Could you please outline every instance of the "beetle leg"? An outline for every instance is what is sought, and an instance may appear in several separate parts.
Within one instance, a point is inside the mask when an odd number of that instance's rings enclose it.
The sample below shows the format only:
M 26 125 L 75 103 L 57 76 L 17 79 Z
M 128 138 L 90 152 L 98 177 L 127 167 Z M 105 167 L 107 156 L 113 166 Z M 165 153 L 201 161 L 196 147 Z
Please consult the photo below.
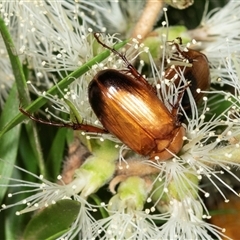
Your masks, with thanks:
M 193 59 L 190 57 L 189 56 L 187 53 L 188 52 L 185 52 L 181 50 L 180 51 L 179 44 L 175 43 L 174 44 L 178 52 L 179 53 L 186 59 L 187 59 L 189 63 L 193 63 Z
M 173 40 L 169 40 L 166 42 L 172 45 L 178 45 L 178 44 L 182 45 L 182 38 L 181 37 L 177 37 Z M 175 39 L 176 41 L 177 39 L 179 43 L 176 43 Z M 180 49 L 179 51 L 181 52 Z
M 122 54 L 116 50 L 114 48 L 110 47 L 102 42 L 99 38 L 99 33 L 94 33 L 94 36 L 98 43 L 102 45 L 103 47 L 108 49 L 109 50 L 113 53 L 120 57 L 124 62 L 132 75 L 138 80 L 142 82 L 144 84 L 149 87 L 149 85 L 147 81 L 136 69 L 133 65 L 129 62 L 124 54 Z
M 32 120 L 36 122 L 38 122 L 47 125 L 60 127 L 64 127 L 71 128 L 74 130 L 79 130 L 87 132 L 99 133 L 103 134 L 104 133 L 110 133 L 105 129 L 104 129 L 94 126 L 86 124 L 75 122 L 77 123 L 68 123 L 60 122 L 62 123 L 46 121 L 42 119 L 39 119 L 35 117 L 28 112 L 23 109 L 24 108 L 19 107 L 20 112 L 28 117 Z
M 98 43 L 102 45 L 105 48 L 109 50 L 113 53 L 119 56 L 124 61 L 127 66 L 128 69 L 129 67 L 129 70 L 134 69 L 135 69 L 131 63 L 127 60 L 126 56 L 122 54 L 115 49 L 111 47 L 110 47 L 101 41 L 99 37 L 99 33 L 94 33 L 94 36 Z
M 173 116 L 177 116 L 178 114 L 179 106 L 184 94 L 186 90 L 191 84 L 191 82 L 188 82 L 181 91 L 182 92 L 178 93 L 178 97 L 176 103 L 172 106 L 172 110 L 171 113 Z
M 175 38 L 178 40 L 180 45 L 182 45 L 182 38 L 180 37 Z
M 182 45 L 182 38 L 180 37 L 175 38 L 177 39 L 179 43 L 177 43 L 173 40 L 174 41 L 167 41 L 169 42 L 176 47 L 177 51 L 182 57 L 186 58 L 189 62 L 190 63 L 194 62 L 193 61 L 193 59 L 189 57 L 189 55 L 185 52 L 180 49 L 179 45 Z

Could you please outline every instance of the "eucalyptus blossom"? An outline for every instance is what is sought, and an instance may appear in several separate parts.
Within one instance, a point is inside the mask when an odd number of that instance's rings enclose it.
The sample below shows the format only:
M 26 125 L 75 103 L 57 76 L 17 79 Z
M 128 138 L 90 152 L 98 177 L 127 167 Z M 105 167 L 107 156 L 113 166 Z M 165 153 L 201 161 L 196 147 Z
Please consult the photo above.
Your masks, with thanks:
M 158 36 L 159 44 L 157 54 L 153 56 L 151 52 L 151 38 L 147 48 L 140 38 L 134 38 L 128 41 L 124 49 L 115 50 L 122 39 L 128 37 L 134 27 L 128 25 L 130 18 L 133 25 L 144 11 L 143 6 L 145 1 L 126 1 L 78 2 L 66 1 L 61 3 L 41 1 L 21 2 L 5 2 L 1 6 L 1 15 L 13 36 L 16 46 L 16 53 L 22 55 L 20 59 L 31 71 L 27 83 L 37 96 L 48 101 L 44 117 L 50 117 L 50 120 L 40 120 L 27 112 L 25 114 L 38 122 L 80 130 L 83 125 L 87 128 L 75 134 L 86 148 L 82 153 L 74 157 L 80 162 L 75 169 L 70 170 L 75 173 L 67 183 L 59 172 L 57 179 L 50 180 L 43 176 L 14 165 L 14 177 L 0 176 L 0 187 L 8 187 L 7 199 L 1 206 L 1 213 L 17 208 L 16 213 L 18 217 L 28 212 L 37 212 L 27 227 L 31 226 L 31 222 L 42 218 L 40 214 L 49 211 L 54 206 L 68 200 L 64 208 L 60 206 L 56 212 L 64 214 L 67 207 L 76 204 L 77 210 L 73 218 L 64 229 L 58 229 L 58 239 L 131 239 L 216 239 L 227 238 L 225 229 L 206 222 L 212 217 L 205 200 L 214 194 L 201 185 L 203 177 L 229 203 L 228 194 L 223 191 L 220 185 L 239 197 L 238 191 L 222 177 L 227 173 L 240 183 L 238 175 L 231 170 L 240 167 L 239 143 L 240 139 L 239 110 L 240 75 L 238 18 L 239 3 L 231 1 L 223 8 L 210 13 L 202 19 L 203 26 L 190 33 L 200 32 L 202 37 L 182 45 L 181 40 L 169 39 L 167 19 L 162 22 L 163 30 Z M 104 114 L 98 119 L 91 108 L 88 93 L 89 84 L 100 71 L 109 69 L 117 70 L 134 81 L 140 81 L 132 71 L 137 71 L 153 94 L 159 98 L 173 125 L 180 126 L 185 132 L 179 152 L 171 152 L 169 148 L 164 149 L 171 156 L 166 160 L 137 154 L 131 148 L 131 143 L 126 144 L 101 124 Z M 192 73 L 191 68 L 197 59 L 191 59 L 186 57 L 191 48 L 200 46 L 209 61 L 210 71 L 214 83 L 222 83 L 216 88 L 205 89 L 198 81 L 207 80 L 198 78 L 198 72 Z M 7 76 L 11 77 L 8 58 L 2 46 L 3 63 Z M 90 65 L 93 58 L 102 54 L 106 49 L 110 50 L 109 57 Z M 59 90 L 57 95 L 39 87 L 42 82 Z M 105 100 L 99 99 L 99 103 L 107 107 L 112 98 L 103 89 Z M 73 72 L 83 66 L 89 67 L 80 77 L 72 77 Z M 136 125 L 150 135 L 148 130 L 153 126 L 143 126 L 140 121 Z M 60 88 L 61 79 L 71 82 L 66 88 Z M 133 137 L 136 133 L 129 130 L 129 140 L 139 141 Z M 20 180 L 21 175 L 28 175 L 32 180 Z M 193 76 L 191 79 L 184 73 L 187 68 Z M 175 70 L 174 75 L 168 78 L 168 70 Z M 128 126 L 123 116 L 123 125 L 114 127 L 119 128 Z M 90 126 L 103 132 L 87 131 Z M 93 33 L 98 28 L 108 33 Z M 127 105 L 122 104 L 124 113 L 128 113 Z M 188 106 L 182 103 L 183 96 L 187 100 Z M 49 221 L 42 222 L 44 227 L 48 227 Z M 156 125 L 161 126 L 160 116 Z M 140 140 L 145 141 L 144 136 L 139 135 Z M 158 141 L 168 141 L 159 137 Z M 163 8 L 165 16 L 167 9 Z M 225 87 L 232 89 L 228 92 Z M 220 29 L 227 28 L 225 32 Z M 196 98 L 197 93 L 201 98 Z

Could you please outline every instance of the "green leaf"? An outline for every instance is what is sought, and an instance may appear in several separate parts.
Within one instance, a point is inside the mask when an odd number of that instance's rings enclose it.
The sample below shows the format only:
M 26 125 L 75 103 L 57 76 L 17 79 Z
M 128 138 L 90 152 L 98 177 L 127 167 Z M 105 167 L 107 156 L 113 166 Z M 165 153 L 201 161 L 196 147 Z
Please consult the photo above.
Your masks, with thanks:
M 64 157 L 64 146 L 66 143 L 67 134 L 69 130 L 70 129 L 64 128 L 60 128 L 57 132 L 50 149 L 49 154 L 47 158 L 47 164 L 46 169 L 48 169 L 48 175 L 55 179 L 59 173 L 61 169 L 62 162 Z
M 28 125 L 26 125 L 27 135 L 29 139 L 30 142 L 29 147 L 31 147 L 33 151 L 36 158 L 35 159 L 37 160 L 40 171 L 41 174 L 45 176 L 46 172 L 43 156 L 42 151 L 38 134 L 37 128 L 35 122 L 30 122 L 30 124 Z
M 10 34 L 7 27 L 4 22 L 4 21 L 0 16 L 0 31 L 4 41 L 12 67 L 13 72 L 15 79 L 16 84 L 18 91 L 18 96 L 20 100 L 21 104 L 25 106 L 30 104 L 30 98 L 26 81 L 25 74 L 27 74 L 27 70 L 26 66 L 23 67 L 19 58 Z M 46 173 L 45 172 L 43 161 L 43 159 L 40 150 L 39 152 L 40 147 L 39 140 L 36 129 L 34 126 L 30 126 L 28 131 L 33 133 L 33 141 L 31 141 L 32 145 L 34 145 L 35 152 L 36 154 L 40 169 L 42 174 Z M 19 111 L 17 111 L 9 120 L 9 122 L 14 118 Z M 0 128 L 1 129 L 2 129 L 4 125 Z
M 101 206 L 102 201 L 103 202 L 98 196 L 99 195 L 94 194 L 91 194 L 90 197 L 96 204 L 96 205 Z M 100 207 L 99 210 L 101 214 L 102 218 L 107 218 L 109 215 L 105 208 L 104 207 Z
M 57 203 L 50 206 L 41 211 L 33 217 L 27 226 L 24 233 L 23 239 L 27 240 L 40 239 L 53 239 L 60 236 L 67 231 L 76 218 L 79 212 L 81 205 L 78 201 L 70 200 L 65 199 L 67 200 L 62 200 L 57 202 Z
M 209 95 L 208 105 L 211 106 L 211 114 L 206 114 L 205 122 L 206 121 L 210 121 L 210 120 L 214 115 L 216 116 L 220 116 L 221 114 L 232 106 L 232 102 L 228 100 L 226 100 L 224 96 L 220 94 L 215 94 L 214 96 Z M 233 102 L 237 102 L 233 99 L 232 100 Z
M 1 138 L 0 143 L 0 159 L 3 161 L 0 161 L 0 176 L 4 176 L 4 178 L 0 178 L 0 183 L 3 184 L 8 184 L 8 180 L 5 178 L 11 177 L 13 169 L 17 154 L 19 141 L 20 126 L 18 126 L 12 129 Z M 18 111 L 18 99 L 16 98 L 17 94 L 16 84 L 14 84 L 10 92 L 1 115 L 0 120 L 0 128 L 6 124 L 15 116 Z M 0 190 L 0 199 L 1 201 L 5 194 L 6 193 L 7 187 L 1 187 Z M 3 162 L 6 161 L 7 163 Z
M 39 173 L 38 162 L 36 158 L 37 158 L 34 150 L 31 144 L 31 139 L 27 133 L 27 131 L 25 127 L 22 127 L 20 136 L 19 147 L 19 157 L 21 157 L 21 161 L 23 162 L 22 166 L 23 166 L 30 172 L 38 174 Z M 29 174 L 25 174 L 24 176 L 24 180 L 35 182 L 37 180 L 33 176 Z

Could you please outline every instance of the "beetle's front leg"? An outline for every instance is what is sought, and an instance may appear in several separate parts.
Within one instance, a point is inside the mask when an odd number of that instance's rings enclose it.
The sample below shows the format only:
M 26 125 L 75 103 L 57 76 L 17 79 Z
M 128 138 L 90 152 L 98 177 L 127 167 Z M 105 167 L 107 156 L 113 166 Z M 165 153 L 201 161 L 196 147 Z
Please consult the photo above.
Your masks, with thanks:
M 115 48 L 110 47 L 104 43 L 99 39 L 99 33 L 94 33 L 94 36 L 98 43 L 102 45 L 103 47 L 108 49 L 109 50 L 113 53 L 120 57 L 126 65 L 126 66 L 129 71 L 137 80 L 141 82 L 148 87 L 151 87 L 147 81 L 142 75 L 142 74 L 138 72 L 136 68 L 128 61 L 125 55 L 121 53 L 114 49 Z
M 177 122 L 179 118 L 178 116 L 180 107 L 180 104 L 182 100 L 184 95 L 187 88 L 191 86 L 191 82 L 189 81 L 184 87 L 178 94 L 178 95 L 176 103 L 172 104 L 170 104 L 172 107 L 171 114 L 176 118 Z

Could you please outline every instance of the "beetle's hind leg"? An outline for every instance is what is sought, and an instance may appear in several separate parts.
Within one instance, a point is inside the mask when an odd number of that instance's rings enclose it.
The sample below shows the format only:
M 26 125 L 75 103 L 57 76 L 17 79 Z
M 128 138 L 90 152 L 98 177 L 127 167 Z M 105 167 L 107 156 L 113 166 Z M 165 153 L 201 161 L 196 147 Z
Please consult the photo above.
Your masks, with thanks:
M 100 128 L 96 126 L 88 125 L 90 124 L 78 123 L 79 122 L 74 123 L 56 122 L 48 121 L 41 119 L 38 118 L 34 116 L 25 110 L 21 107 L 19 107 L 20 112 L 25 115 L 32 120 L 36 122 L 41 123 L 47 125 L 58 127 L 63 127 L 70 128 L 74 130 L 80 130 L 80 131 L 96 133 L 105 134 L 109 133 L 106 129 Z

